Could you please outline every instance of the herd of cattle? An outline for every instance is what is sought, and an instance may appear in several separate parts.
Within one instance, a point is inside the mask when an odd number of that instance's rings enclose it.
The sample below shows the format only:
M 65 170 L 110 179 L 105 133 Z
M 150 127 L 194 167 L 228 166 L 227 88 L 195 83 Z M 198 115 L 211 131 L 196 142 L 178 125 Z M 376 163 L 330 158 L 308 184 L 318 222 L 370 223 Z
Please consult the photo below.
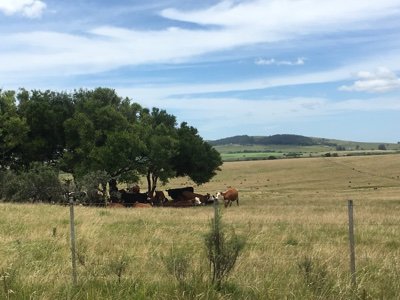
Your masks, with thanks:
M 154 206 L 177 207 L 187 207 L 203 205 L 208 205 L 220 202 L 224 203 L 225 207 L 231 206 L 234 201 L 239 205 L 239 200 L 238 191 L 234 188 L 230 188 L 224 192 L 220 192 L 215 196 L 208 194 L 202 195 L 204 194 L 195 193 L 193 187 L 187 187 L 170 189 L 166 190 L 169 197 L 173 200 L 169 200 L 165 195 L 163 191 L 155 191 L 152 196 L 147 193 L 141 193 L 139 188 L 136 186 L 129 190 L 128 191 L 123 189 L 119 190 L 114 186 L 110 186 L 110 201 L 108 205 L 110 207 L 150 207 Z

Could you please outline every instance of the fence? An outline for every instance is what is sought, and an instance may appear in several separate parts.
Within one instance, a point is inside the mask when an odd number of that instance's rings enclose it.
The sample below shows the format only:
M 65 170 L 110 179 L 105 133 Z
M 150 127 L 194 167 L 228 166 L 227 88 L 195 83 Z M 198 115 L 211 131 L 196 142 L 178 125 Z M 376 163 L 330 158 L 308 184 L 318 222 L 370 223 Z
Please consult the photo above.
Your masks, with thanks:
M 354 205 L 353 200 L 347 200 L 348 220 L 348 231 L 349 253 L 349 272 L 353 288 L 357 288 L 356 271 L 356 254 L 355 249 L 354 212 Z M 75 286 L 77 283 L 76 258 L 76 245 L 74 213 L 74 204 L 72 196 L 70 199 L 70 233 L 71 249 L 72 271 L 72 282 Z M 396 223 L 386 224 L 385 225 L 395 226 L 399 226 L 400 224 Z M 365 225 L 371 226 L 372 225 L 379 225 L 377 224 L 366 223 Z M 216 209 L 214 209 L 214 218 L 216 213 Z M 216 207 L 214 204 L 214 208 Z

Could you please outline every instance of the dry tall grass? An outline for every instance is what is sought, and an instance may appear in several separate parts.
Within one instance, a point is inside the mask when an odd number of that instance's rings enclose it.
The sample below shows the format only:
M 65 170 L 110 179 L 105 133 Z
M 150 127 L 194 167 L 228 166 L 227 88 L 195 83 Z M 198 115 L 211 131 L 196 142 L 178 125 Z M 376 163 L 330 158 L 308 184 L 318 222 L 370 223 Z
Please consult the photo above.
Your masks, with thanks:
M 56 206 L 0 204 L 0 261 L 1 283 L 0 296 L 12 299 L 172 299 L 283 299 L 347 299 L 351 298 L 372 299 L 400 299 L 400 155 L 378 156 L 298 159 L 225 163 L 220 173 L 209 183 L 195 188 L 198 192 L 216 193 L 230 186 L 238 188 L 240 195 L 240 205 L 223 210 L 223 222 L 235 228 L 236 233 L 247 236 L 247 244 L 224 290 L 215 292 L 207 281 L 207 262 L 205 258 L 204 235 L 208 230 L 213 213 L 212 207 L 181 208 L 115 209 L 76 207 L 76 228 L 78 251 L 78 287 L 72 287 L 69 236 L 69 208 Z M 187 253 L 190 260 L 189 281 L 185 286 L 179 285 L 167 271 L 161 258 L 172 251 Z M 358 287 L 355 291 L 350 286 L 347 199 L 353 199 L 355 204 L 356 262 Z M 165 188 L 192 184 L 187 179 L 171 181 Z

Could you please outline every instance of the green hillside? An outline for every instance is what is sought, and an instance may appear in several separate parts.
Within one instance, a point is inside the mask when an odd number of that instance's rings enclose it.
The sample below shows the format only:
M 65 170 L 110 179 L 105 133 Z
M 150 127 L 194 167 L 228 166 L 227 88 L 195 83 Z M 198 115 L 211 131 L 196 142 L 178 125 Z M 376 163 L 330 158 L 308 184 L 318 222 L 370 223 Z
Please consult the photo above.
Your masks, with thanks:
M 400 152 L 400 143 L 371 143 L 339 140 L 288 134 L 281 134 L 269 136 L 251 136 L 245 135 L 229 137 L 209 142 L 221 154 L 223 161 L 247 160 L 270 159 L 284 158 L 303 157 L 338 156 L 363 155 L 374 154 L 386 154 Z

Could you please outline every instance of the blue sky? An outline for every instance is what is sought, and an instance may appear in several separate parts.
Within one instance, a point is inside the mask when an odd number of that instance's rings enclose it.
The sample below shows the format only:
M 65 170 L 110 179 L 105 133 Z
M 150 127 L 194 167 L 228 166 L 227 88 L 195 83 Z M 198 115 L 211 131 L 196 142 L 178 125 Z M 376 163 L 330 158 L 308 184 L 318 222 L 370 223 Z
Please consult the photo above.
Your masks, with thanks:
M 179 122 L 185 121 L 197 128 L 204 139 L 216 139 L 236 135 L 268 135 L 285 133 L 359 141 L 400 142 L 400 0 L 367 1 L 363 0 L 227 0 L 167 0 L 161 1 L 117 0 L 111 1 L 89 0 L 0 0 L 0 88 L 4 90 L 21 88 L 69 91 L 80 88 L 109 87 L 145 107 L 159 107 L 176 116 Z

